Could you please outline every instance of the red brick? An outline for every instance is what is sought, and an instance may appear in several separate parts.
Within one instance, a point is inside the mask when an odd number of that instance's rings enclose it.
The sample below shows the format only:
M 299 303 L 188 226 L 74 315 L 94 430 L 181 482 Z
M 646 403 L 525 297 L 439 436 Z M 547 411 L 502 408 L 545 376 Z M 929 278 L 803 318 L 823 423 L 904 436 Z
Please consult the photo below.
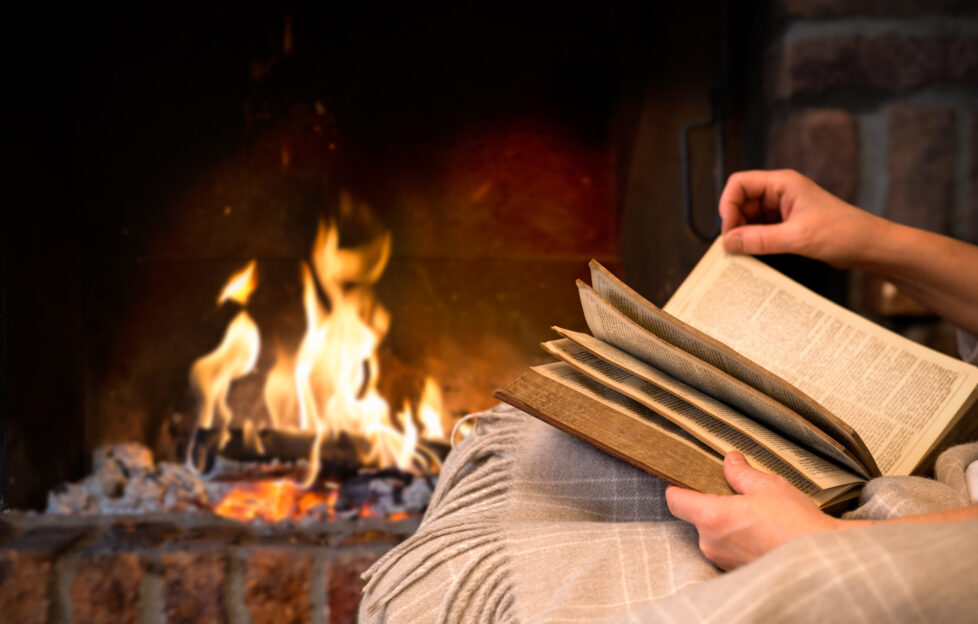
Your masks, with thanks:
M 897 90 L 942 82 L 945 76 L 945 54 L 946 38 L 935 36 L 916 37 L 895 33 L 881 33 L 876 35 L 859 38 L 859 68 L 863 80 L 867 85 L 889 90 Z
M 923 105 L 897 104 L 887 108 L 889 145 L 888 164 L 889 184 L 885 208 L 885 216 L 901 223 L 941 233 L 947 232 L 953 194 L 955 137 L 956 123 L 954 111 L 946 107 Z
M 769 92 L 774 99 L 786 99 L 801 93 L 820 93 L 836 86 L 862 84 L 865 79 L 859 60 L 859 37 L 855 35 L 837 35 L 784 43 L 776 49 L 768 72 Z
M 840 109 L 813 109 L 792 114 L 774 125 L 768 144 L 767 163 L 768 168 L 791 168 L 811 177 L 814 181 L 834 194 L 850 202 L 855 201 L 860 176 L 859 139 L 858 124 L 852 115 Z
M 340 554 L 330 561 L 327 568 L 327 602 L 329 606 L 329 624 L 343 624 L 355 622 L 361 594 L 362 582 L 360 575 L 381 556 L 375 553 L 354 552 Z
M 245 563 L 246 568 L 244 591 L 245 602 L 254 624 L 291 624 L 307 623 L 311 621 L 310 577 L 311 573 L 311 554 L 283 547 L 258 547 L 248 551 Z
M 49 609 L 49 595 L 53 566 L 53 561 L 50 555 L 43 553 L 15 550 L 5 550 L 0 553 L 0 612 L 4 621 L 26 624 L 36 623 L 41 624 L 47 621 Z
M 827 35 L 785 42 L 775 50 L 771 65 L 769 93 L 777 100 L 805 94 L 818 94 L 841 88 L 854 87 L 869 87 L 892 91 L 943 83 L 949 81 L 964 83 L 974 80 L 975 68 L 969 64 L 978 54 L 978 41 L 973 37 L 918 36 L 892 32 L 883 32 L 867 36 L 858 33 Z
M 139 611 L 139 591 L 145 572 L 145 564 L 137 553 L 83 553 L 76 565 L 71 591 L 73 617 L 76 624 L 100 623 L 109 623 L 118 624 L 135 622 Z
M 62 526 L 29 528 L 25 526 L 17 527 L 4 521 L 3 530 L 8 539 L 0 550 L 0 620 L 21 623 L 42 622 L 47 621 L 51 605 L 50 600 L 56 557 L 74 543 L 88 534 L 89 530 L 83 527 Z
M 201 624 L 226 622 L 227 618 L 224 605 L 224 587 L 226 564 L 226 558 L 222 553 L 214 552 L 201 553 L 197 552 L 165 552 L 161 558 L 164 586 L 164 611 L 167 624 Z
M 974 86 L 978 84 L 978 37 L 962 37 L 950 37 L 946 43 L 947 68 L 946 72 L 948 81 L 955 84 Z

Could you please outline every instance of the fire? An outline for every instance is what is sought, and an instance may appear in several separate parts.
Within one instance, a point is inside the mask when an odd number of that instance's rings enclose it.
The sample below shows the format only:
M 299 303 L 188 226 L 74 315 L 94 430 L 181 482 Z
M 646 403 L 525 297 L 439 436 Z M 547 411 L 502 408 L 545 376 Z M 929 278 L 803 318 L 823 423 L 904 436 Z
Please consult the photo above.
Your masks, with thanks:
M 436 455 L 424 447 L 424 440 L 444 441 L 441 395 L 436 380 L 427 377 L 415 409 L 409 402 L 395 415 L 378 391 L 379 365 L 377 350 L 390 325 L 390 314 L 376 298 L 373 288 L 384 272 L 391 253 L 391 235 L 385 232 L 356 247 L 340 247 L 340 231 L 334 222 L 320 222 L 309 261 L 301 263 L 302 301 L 307 328 L 294 354 L 277 346 L 275 362 L 265 380 L 263 397 L 271 429 L 306 432 L 315 436 L 306 477 L 301 486 L 309 488 L 315 481 L 323 458 L 318 456 L 324 440 L 334 439 L 342 433 L 370 444 L 359 454 L 363 465 L 382 469 L 396 467 L 404 471 L 437 471 L 440 466 Z M 197 427 L 222 429 L 226 441 L 233 416 L 227 400 L 232 382 L 253 371 L 261 348 L 259 330 L 245 309 L 232 320 L 219 347 L 193 364 L 190 380 L 201 399 Z M 303 500 L 279 481 L 231 496 L 219 506 L 218 514 L 241 509 L 245 499 L 261 510 L 265 504 L 254 502 L 259 494 L 272 496 L 279 506 L 297 505 Z M 255 260 L 231 276 L 218 298 L 219 304 L 232 299 L 244 307 L 257 284 Z M 347 195 L 341 197 L 340 214 L 349 216 L 359 209 Z M 259 439 L 252 423 L 247 424 L 246 438 Z M 239 513 L 261 517 L 274 512 L 257 510 Z
M 324 492 L 304 490 L 295 481 L 288 479 L 258 481 L 238 486 L 231 490 L 213 510 L 218 515 L 247 521 L 257 519 L 273 522 L 304 516 L 318 511 L 321 516 L 332 518 L 338 493 L 334 488 Z
M 258 328 L 246 311 L 240 311 L 230 323 L 220 344 L 213 352 L 197 360 L 193 365 L 190 372 L 191 384 L 198 394 L 200 401 L 200 409 L 198 420 L 198 427 L 209 428 L 214 426 L 215 415 L 218 419 L 218 426 L 225 429 L 230 425 L 232 413 L 226 399 L 233 381 L 246 375 L 254 369 L 260 351 L 260 338 Z
M 445 435 L 441 420 L 443 411 L 441 393 L 436 381 L 430 376 L 426 378 L 420 401 L 419 416 L 423 426 L 423 435 L 424 439 L 444 440 Z
M 217 304 L 220 305 L 224 302 L 229 300 L 234 301 L 242 305 L 246 305 L 251 294 L 257 286 L 256 269 L 257 264 L 255 260 L 251 260 L 244 268 L 232 275 L 223 289 L 217 300 Z

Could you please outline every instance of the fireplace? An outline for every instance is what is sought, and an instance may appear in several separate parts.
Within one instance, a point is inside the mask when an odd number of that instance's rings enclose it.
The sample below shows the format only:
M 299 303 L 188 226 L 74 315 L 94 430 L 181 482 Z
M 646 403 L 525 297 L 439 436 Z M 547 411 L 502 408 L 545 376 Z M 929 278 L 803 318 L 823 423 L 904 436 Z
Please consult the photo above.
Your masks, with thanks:
M 255 260 L 261 283 L 246 306 L 264 338 L 256 375 L 237 378 L 231 402 L 240 412 L 259 395 L 279 348 L 294 356 L 305 328 L 300 265 L 309 260 L 319 223 L 344 221 L 340 244 L 344 249 L 379 231 L 390 233 L 390 259 L 375 287 L 377 301 L 390 312 L 389 330 L 378 350 L 379 391 L 390 404 L 416 403 L 429 377 L 438 386 L 446 428 L 465 413 L 488 407 L 492 391 L 530 361 L 543 359 L 536 346 L 541 326 L 580 324 L 569 287 L 591 256 L 620 267 L 621 199 L 619 172 L 635 121 L 626 96 L 644 70 L 644 28 L 626 28 L 628 15 L 608 15 L 605 24 L 541 13 L 517 23 L 500 14 L 472 27 L 464 15 L 371 14 L 357 9 L 299 9 L 168 14 L 149 22 L 124 12 L 82 13 L 50 25 L 52 44 L 21 68 L 24 124 L 15 133 L 21 158 L 11 158 L 24 178 L 8 186 L 12 204 L 24 207 L 5 216 L 5 502 L 8 507 L 41 507 L 52 485 L 84 476 L 93 450 L 101 445 L 135 440 L 145 443 L 160 460 L 182 459 L 198 407 L 187 379 L 193 361 L 215 348 L 242 305 L 214 301 L 230 275 Z M 70 96 L 70 112 L 43 107 Z M 624 33 L 623 50 L 607 44 Z
M 755 11 L 718 3 L 709 16 L 685 7 L 599 8 L 575 16 L 542 10 L 438 13 L 297 5 L 287 8 L 175 10 L 149 18 L 129 9 L 17 14 L 22 32 L 5 43 L 15 59 L 4 190 L 3 333 L 3 508 L 15 510 L 1 522 L 0 598 L 39 621 L 158 618 L 203 621 L 344 620 L 356 605 L 359 571 L 416 528 L 424 507 L 404 501 L 434 483 L 457 420 L 492 405 L 491 392 L 546 356 L 537 346 L 549 325 L 583 326 L 573 282 L 595 257 L 661 302 L 706 245 L 683 234 L 681 167 L 677 157 L 681 126 L 711 115 L 711 93 L 723 92 L 727 172 L 754 158 L 757 148 L 744 139 L 759 44 Z M 350 401 L 383 399 L 375 425 L 340 429 L 315 415 L 333 409 L 295 389 L 313 321 L 334 315 L 352 292 L 351 306 L 376 343 L 348 363 Z M 709 229 L 716 187 L 714 127 L 705 126 L 690 133 L 691 203 L 698 229 Z M 120 500 L 77 502 L 86 477 L 123 492 L 136 477 L 160 489 L 145 499 L 164 500 L 172 480 L 211 490 L 142 509 Z M 282 496 L 311 514 L 264 515 L 252 506 L 228 521 L 218 513 L 224 489 L 250 483 L 246 495 L 264 502 Z M 360 249 L 356 267 L 329 281 L 341 254 Z M 225 346 L 239 354 L 238 364 L 215 365 L 207 359 Z M 294 389 L 287 399 L 268 398 L 276 377 Z M 387 432 L 378 447 L 359 448 L 366 430 Z M 53 491 L 54 508 L 89 515 L 40 515 Z M 397 494 L 378 505 L 378 491 Z

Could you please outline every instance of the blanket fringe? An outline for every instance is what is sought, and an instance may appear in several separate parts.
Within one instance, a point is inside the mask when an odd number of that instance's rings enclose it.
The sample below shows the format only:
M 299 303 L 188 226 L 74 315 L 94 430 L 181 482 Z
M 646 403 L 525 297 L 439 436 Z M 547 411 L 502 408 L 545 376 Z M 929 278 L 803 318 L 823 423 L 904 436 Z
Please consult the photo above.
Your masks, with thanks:
M 512 620 L 513 592 L 512 576 L 501 538 L 500 523 L 504 522 L 503 512 L 511 486 L 514 451 L 525 433 L 522 428 L 523 420 L 508 406 L 499 406 L 479 414 L 474 431 L 448 456 L 419 531 L 382 557 L 361 576 L 365 582 L 362 613 L 381 621 L 396 620 L 396 599 L 406 594 L 417 583 L 435 571 L 448 565 L 453 582 L 437 600 L 443 605 L 437 618 L 438 622 L 499 621 Z M 411 556 L 417 552 L 435 552 L 419 565 Z

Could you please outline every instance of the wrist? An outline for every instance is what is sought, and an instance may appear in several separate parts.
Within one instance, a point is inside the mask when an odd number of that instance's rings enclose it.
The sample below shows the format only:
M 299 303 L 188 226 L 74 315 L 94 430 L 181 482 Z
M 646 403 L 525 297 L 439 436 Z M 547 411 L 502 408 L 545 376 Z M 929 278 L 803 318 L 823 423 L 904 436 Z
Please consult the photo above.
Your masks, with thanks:
M 890 269 L 898 263 L 902 253 L 908 248 L 904 240 L 910 228 L 877 216 L 866 213 L 866 220 L 855 225 L 856 232 L 851 242 L 852 254 L 849 266 L 851 268 L 887 275 Z
M 873 525 L 878 523 L 878 520 L 862 519 L 854 519 L 832 518 L 834 522 L 831 529 L 832 531 L 849 530 Z

